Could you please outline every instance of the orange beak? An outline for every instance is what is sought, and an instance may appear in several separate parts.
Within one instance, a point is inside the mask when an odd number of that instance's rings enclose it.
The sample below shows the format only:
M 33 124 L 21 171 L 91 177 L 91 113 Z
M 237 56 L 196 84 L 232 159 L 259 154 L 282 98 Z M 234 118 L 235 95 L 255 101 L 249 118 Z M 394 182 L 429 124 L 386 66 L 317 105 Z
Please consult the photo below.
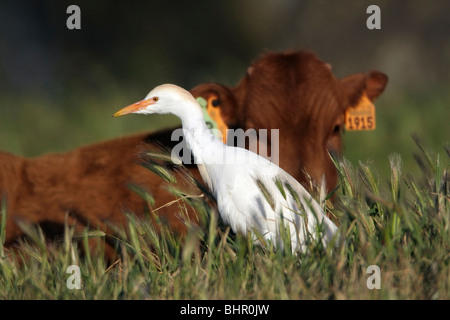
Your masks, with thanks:
M 142 100 L 126 107 L 120 110 L 113 115 L 115 117 L 116 117 L 132 113 L 136 112 L 150 105 L 156 103 L 151 99 L 147 99 L 149 100 Z

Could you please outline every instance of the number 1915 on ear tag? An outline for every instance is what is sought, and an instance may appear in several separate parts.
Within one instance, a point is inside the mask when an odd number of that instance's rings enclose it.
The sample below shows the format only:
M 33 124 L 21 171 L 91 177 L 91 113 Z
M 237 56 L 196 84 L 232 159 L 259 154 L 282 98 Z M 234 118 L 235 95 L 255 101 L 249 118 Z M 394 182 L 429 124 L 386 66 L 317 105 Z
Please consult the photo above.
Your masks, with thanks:
M 359 103 L 355 107 L 351 107 L 347 109 L 345 116 L 345 124 L 346 130 L 355 131 L 374 130 L 376 126 L 375 115 L 375 108 L 374 104 L 373 104 L 364 93 Z

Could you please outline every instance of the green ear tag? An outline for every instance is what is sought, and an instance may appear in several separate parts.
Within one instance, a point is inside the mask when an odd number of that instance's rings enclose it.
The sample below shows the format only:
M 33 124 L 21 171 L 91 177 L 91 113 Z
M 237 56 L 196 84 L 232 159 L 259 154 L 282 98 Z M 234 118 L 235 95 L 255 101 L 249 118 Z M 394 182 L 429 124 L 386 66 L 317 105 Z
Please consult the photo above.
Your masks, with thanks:
M 204 98 L 200 97 L 196 98 L 197 101 L 200 105 L 202 109 L 205 122 L 207 126 L 212 132 L 216 137 L 220 138 L 218 132 L 219 132 L 217 123 L 212 119 L 207 111 L 207 102 Z

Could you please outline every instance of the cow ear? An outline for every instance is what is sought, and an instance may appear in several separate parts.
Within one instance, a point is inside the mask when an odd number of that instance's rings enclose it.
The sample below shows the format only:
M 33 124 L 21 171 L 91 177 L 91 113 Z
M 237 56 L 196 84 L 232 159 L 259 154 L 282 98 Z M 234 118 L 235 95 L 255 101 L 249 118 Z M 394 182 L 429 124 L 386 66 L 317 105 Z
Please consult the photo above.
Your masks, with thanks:
M 190 91 L 195 98 L 202 97 L 207 100 L 210 105 L 215 108 L 219 108 L 222 119 L 226 123 L 229 128 L 237 126 L 237 113 L 238 105 L 235 97 L 233 91 L 229 88 L 220 84 L 216 83 L 205 83 L 199 85 L 195 87 Z
M 346 91 L 350 106 L 355 106 L 360 100 L 364 92 L 369 99 L 373 102 L 384 90 L 388 81 L 388 77 L 385 74 L 378 71 L 369 71 L 371 72 L 355 74 L 346 77 L 340 80 Z

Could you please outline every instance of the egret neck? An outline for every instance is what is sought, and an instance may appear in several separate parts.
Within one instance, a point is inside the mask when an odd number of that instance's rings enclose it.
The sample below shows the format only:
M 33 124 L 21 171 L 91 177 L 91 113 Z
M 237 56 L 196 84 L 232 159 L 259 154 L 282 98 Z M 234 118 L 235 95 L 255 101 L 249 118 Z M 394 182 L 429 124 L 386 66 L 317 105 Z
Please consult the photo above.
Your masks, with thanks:
M 179 115 L 182 122 L 182 130 L 188 146 L 191 150 L 196 164 L 204 164 L 217 163 L 220 156 L 225 145 L 214 136 L 206 125 L 201 108 L 195 100 L 184 103 L 183 111 L 184 115 Z

